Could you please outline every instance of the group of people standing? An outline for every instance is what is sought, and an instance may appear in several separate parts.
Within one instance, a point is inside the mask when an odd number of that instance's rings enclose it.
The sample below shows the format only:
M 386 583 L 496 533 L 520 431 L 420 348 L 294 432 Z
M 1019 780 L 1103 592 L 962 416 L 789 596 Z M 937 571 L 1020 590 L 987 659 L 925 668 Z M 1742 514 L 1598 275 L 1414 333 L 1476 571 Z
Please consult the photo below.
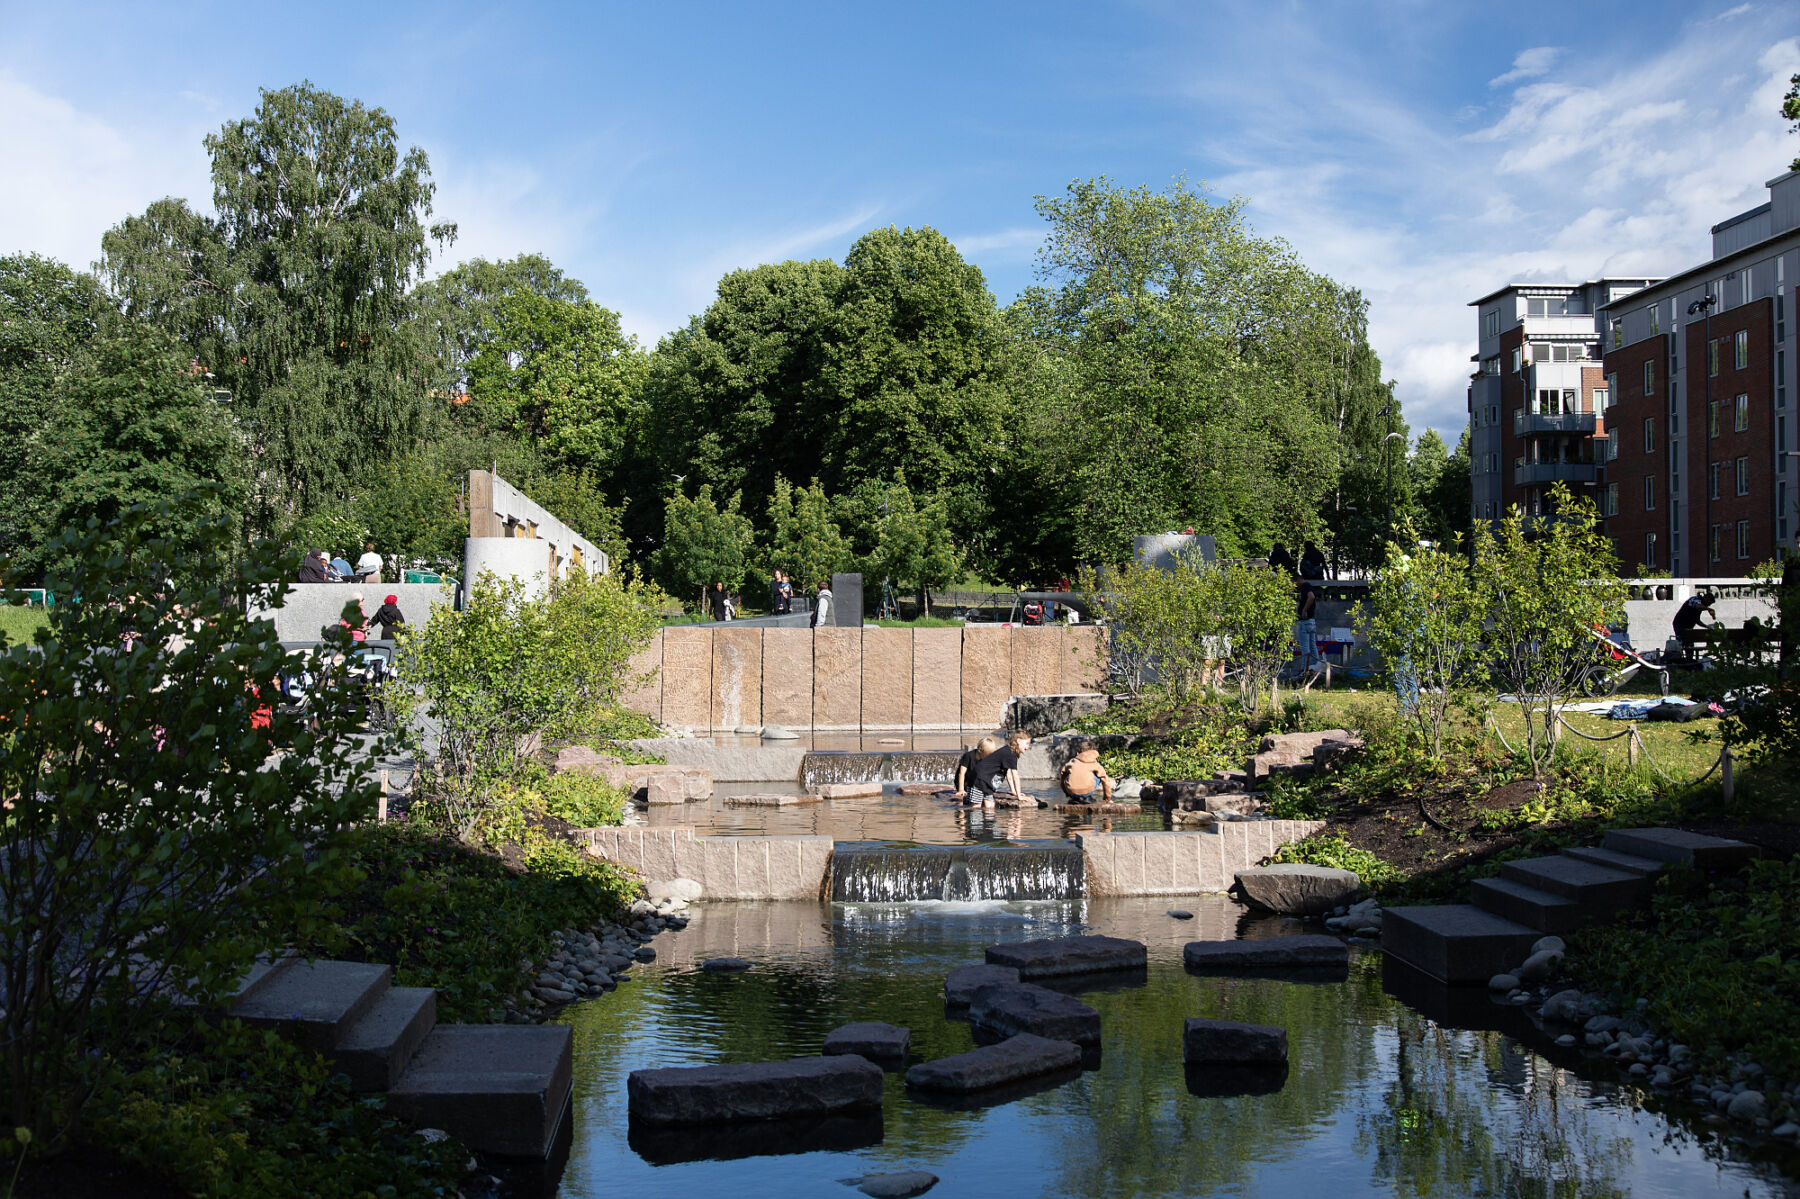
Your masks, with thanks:
M 722 581 L 716 581 L 707 592 L 707 611 L 712 620 L 721 622 L 738 619 L 742 600 L 737 594 L 726 591 Z M 773 572 L 770 584 L 770 613 L 779 616 L 792 614 L 795 592 L 794 585 L 785 571 L 777 569 Z M 817 586 L 810 621 L 812 628 L 831 624 L 833 594 L 827 582 L 820 582 Z

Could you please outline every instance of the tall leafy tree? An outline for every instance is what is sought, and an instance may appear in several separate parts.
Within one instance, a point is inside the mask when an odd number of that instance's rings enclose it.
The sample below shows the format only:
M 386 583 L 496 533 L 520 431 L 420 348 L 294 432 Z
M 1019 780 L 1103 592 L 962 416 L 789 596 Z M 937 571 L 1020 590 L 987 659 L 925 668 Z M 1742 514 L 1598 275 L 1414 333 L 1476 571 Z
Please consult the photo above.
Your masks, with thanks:
M 541 254 L 523 254 L 496 263 L 480 257 L 465 261 L 434 279 L 421 283 L 414 292 L 417 326 L 424 348 L 433 360 L 435 387 L 453 395 L 468 391 L 468 365 L 492 343 L 498 327 L 497 304 L 512 296 L 532 296 L 572 303 L 588 300 L 588 292 L 582 283 L 569 277 Z
M 798 589 L 810 589 L 828 580 L 832 573 L 850 568 L 854 560 L 854 550 L 834 516 L 834 504 L 817 478 L 807 487 L 795 488 L 778 475 L 768 506 L 768 561 L 771 568 L 787 570 Z
M 258 523 L 268 527 L 345 495 L 359 475 L 420 438 L 427 421 L 428 368 L 409 329 L 411 287 L 428 266 L 431 243 L 448 244 L 455 226 L 426 224 L 434 192 L 426 155 L 415 147 L 402 152 L 389 114 L 305 84 L 263 93 L 254 116 L 230 122 L 204 141 L 212 160 L 214 218 L 197 213 L 180 200 L 163 200 L 104 236 L 101 273 L 128 313 L 178 335 L 232 397 L 232 407 L 257 469 Z
M 29 254 L 0 257 L 0 556 L 16 556 L 15 569 L 25 574 L 35 573 L 41 539 L 50 518 L 48 507 L 52 497 L 41 485 L 46 481 L 28 467 L 30 439 L 53 417 L 60 389 L 83 364 L 110 308 L 96 280 L 51 259 Z
M 738 588 L 746 578 L 754 531 L 750 520 L 740 513 L 741 495 L 735 492 L 722 507 L 715 503 L 710 486 L 702 485 L 692 500 L 678 492 L 666 500 L 663 540 L 654 560 L 657 577 L 675 595 L 694 596 L 700 608 L 705 608 L 705 591 L 715 582 L 722 582 L 728 591 Z

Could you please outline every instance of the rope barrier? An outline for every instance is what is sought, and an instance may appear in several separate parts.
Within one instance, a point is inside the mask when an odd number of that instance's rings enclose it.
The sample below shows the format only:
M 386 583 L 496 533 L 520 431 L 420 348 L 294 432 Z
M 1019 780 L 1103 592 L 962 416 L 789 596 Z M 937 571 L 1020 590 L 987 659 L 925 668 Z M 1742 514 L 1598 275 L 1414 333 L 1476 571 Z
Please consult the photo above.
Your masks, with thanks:
M 1720 770 L 1729 752 L 1729 747 L 1723 747 L 1714 762 L 1703 774 L 1689 782 L 1681 782 L 1655 761 L 1641 735 L 1636 722 L 1631 722 L 1624 730 L 1605 736 L 1589 735 L 1572 724 L 1558 711 L 1556 718 L 1560 727 L 1586 740 L 1602 743 L 1626 737 L 1630 737 L 1636 750 L 1665 781 L 1677 786 L 1687 787 L 1698 786 Z M 1521 752 L 1507 738 L 1490 711 L 1487 720 L 1487 725 L 1510 754 L 1516 756 Z

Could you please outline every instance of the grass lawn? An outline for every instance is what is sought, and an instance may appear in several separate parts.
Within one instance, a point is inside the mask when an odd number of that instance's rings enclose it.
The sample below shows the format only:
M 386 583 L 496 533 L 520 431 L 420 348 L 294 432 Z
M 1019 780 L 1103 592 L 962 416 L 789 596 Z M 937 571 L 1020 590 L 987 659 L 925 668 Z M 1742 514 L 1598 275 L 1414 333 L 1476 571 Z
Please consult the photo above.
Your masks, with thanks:
M 48 613 L 43 607 L 0 606 L 0 631 L 10 643 L 30 643 L 34 630 L 48 623 Z

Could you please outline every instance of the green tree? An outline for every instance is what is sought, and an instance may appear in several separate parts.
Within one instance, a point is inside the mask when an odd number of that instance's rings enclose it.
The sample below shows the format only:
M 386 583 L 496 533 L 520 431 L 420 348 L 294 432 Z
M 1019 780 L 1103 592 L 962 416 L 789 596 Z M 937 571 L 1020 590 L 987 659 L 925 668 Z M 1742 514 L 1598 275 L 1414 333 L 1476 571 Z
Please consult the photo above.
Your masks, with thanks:
M 440 569 L 451 568 L 457 573 L 469 527 L 467 513 L 461 510 L 462 493 L 456 477 L 422 451 L 414 451 L 394 458 L 369 473 L 355 502 L 353 522 L 382 554 L 395 556 L 402 564 L 426 564 Z M 315 543 L 302 537 L 303 546 Z
M 1372 583 L 1366 603 L 1358 606 L 1356 620 L 1403 697 L 1401 717 L 1418 729 L 1435 757 L 1442 757 L 1444 728 L 1458 696 L 1485 673 L 1484 646 L 1485 595 L 1477 588 L 1468 558 L 1457 541 L 1407 553 L 1392 546 L 1388 563 Z
M 100 272 L 128 315 L 173 332 L 232 397 L 232 409 L 258 471 L 256 526 L 270 530 L 293 515 L 346 496 L 363 473 L 421 437 L 427 425 L 429 369 L 410 327 L 412 284 L 428 266 L 431 243 L 446 244 L 454 235 L 453 225 L 425 226 L 434 191 L 426 155 L 416 147 L 401 153 L 390 116 L 306 84 L 263 93 L 254 117 L 229 122 L 205 140 L 212 162 L 214 220 L 195 212 L 181 200 L 161 200 L 106 233 Z
M 1784 94 L 1780 111 L 1782 118 L 1790 123 L 1790 131 L 1800 133 L 1800 72 L 1790 78 L 1790 89 Z M 1788 169 L 1800 171 L 1800 156 L 1795 156 Z
M 947 500 L 940 495 L 918 503 L 898 469 L 884 487 L 867 484 L 860 488 L 856 512 L 868 525 L 860 540 L 869 547 L 863 553 L 862 570 L 870 580 L 890 579 L 897 587 L 915 591 L 921 615 L 929 612 L 931 589 L 944 587 L 958 579 L 964 562 L 951 534 Z
M 208 515 L 237 515 L 244 501 L 242 450 L 227 414 L 192 372 L 186 355 L 167 336 L 142 326 L 126 325 L 117 334 L 100 338 L 79 367 L 64 379 L 51 419 L 30 441 L 30 470 L 39 478 L 38 490 L 49 497 L 45 540 L 58 531 L 79 528 L 91 519 L 109 525 L 135 505 L 171 502 L 208 483 L 213 486 L 191 501 Z M 234 549 L 235 537 L 209 543 L 196 538 L 184 564 L 190 571 L 206 563 L 221 565 Z
M 699 610 L 705 607 L 705 591 L 715 582 L 723 582 L 728 591 L 740 586 L 746 576 L 753 539 L 752 523 L 739 512 L 741 495 L 734 492 L 722 509 L 714 503 L 710 486 L 702 485 L 692 500 L 677 492 L 666 500 L 663 542 L 653 561 L 656 576 L 672 594 L 696 597 Z
M 796 585 L 796 591 L 808 590 L 829 579 L 832 573 L 850 568 L 854 562 L 854 552 L 833 516 L 833 504 L 816 478 L 809 487 L 794 488 L 778 475 L 767 509 L 769 515 L 767 556 L 770 567 L 788 571 Z
M 1418 536 L 1436 546 L 1448 546 L 1469 529 L 1468 514 L 1470 499 L 1468 434 L 1466 429 L 1456 455 L 1451 455 L 1435 429 L 1427 429 L 1420 437 L 1406 464 L 1409 498 L 1409 512 Z
M 419 284 L 414 293 L 415 323 L 425 350 L 434 359 L 434 387 L 450 395 L 469 391 L 469 364 L 493 342 L 499 323 L 496 308 L 502 300 L 515 296 L 532 296 L 563 303 L 578 303 L 589 299 L 585 285 L 568 277 L 541 254 L 524 254 L 494 263 L 479 257 L 463 262 L 436 278 Z
M 28 455 L 32 437 L 52 419 L 60 389 L 83 362 L 111 307 L 96 280 L 50 259 L 28 254 L 0 257 L 0 557 L 13 556 L 15 572 L 30 574 L 40 565 L 43 534 L 50 521 L 50 498 L 38 473 L 29 468 Z

